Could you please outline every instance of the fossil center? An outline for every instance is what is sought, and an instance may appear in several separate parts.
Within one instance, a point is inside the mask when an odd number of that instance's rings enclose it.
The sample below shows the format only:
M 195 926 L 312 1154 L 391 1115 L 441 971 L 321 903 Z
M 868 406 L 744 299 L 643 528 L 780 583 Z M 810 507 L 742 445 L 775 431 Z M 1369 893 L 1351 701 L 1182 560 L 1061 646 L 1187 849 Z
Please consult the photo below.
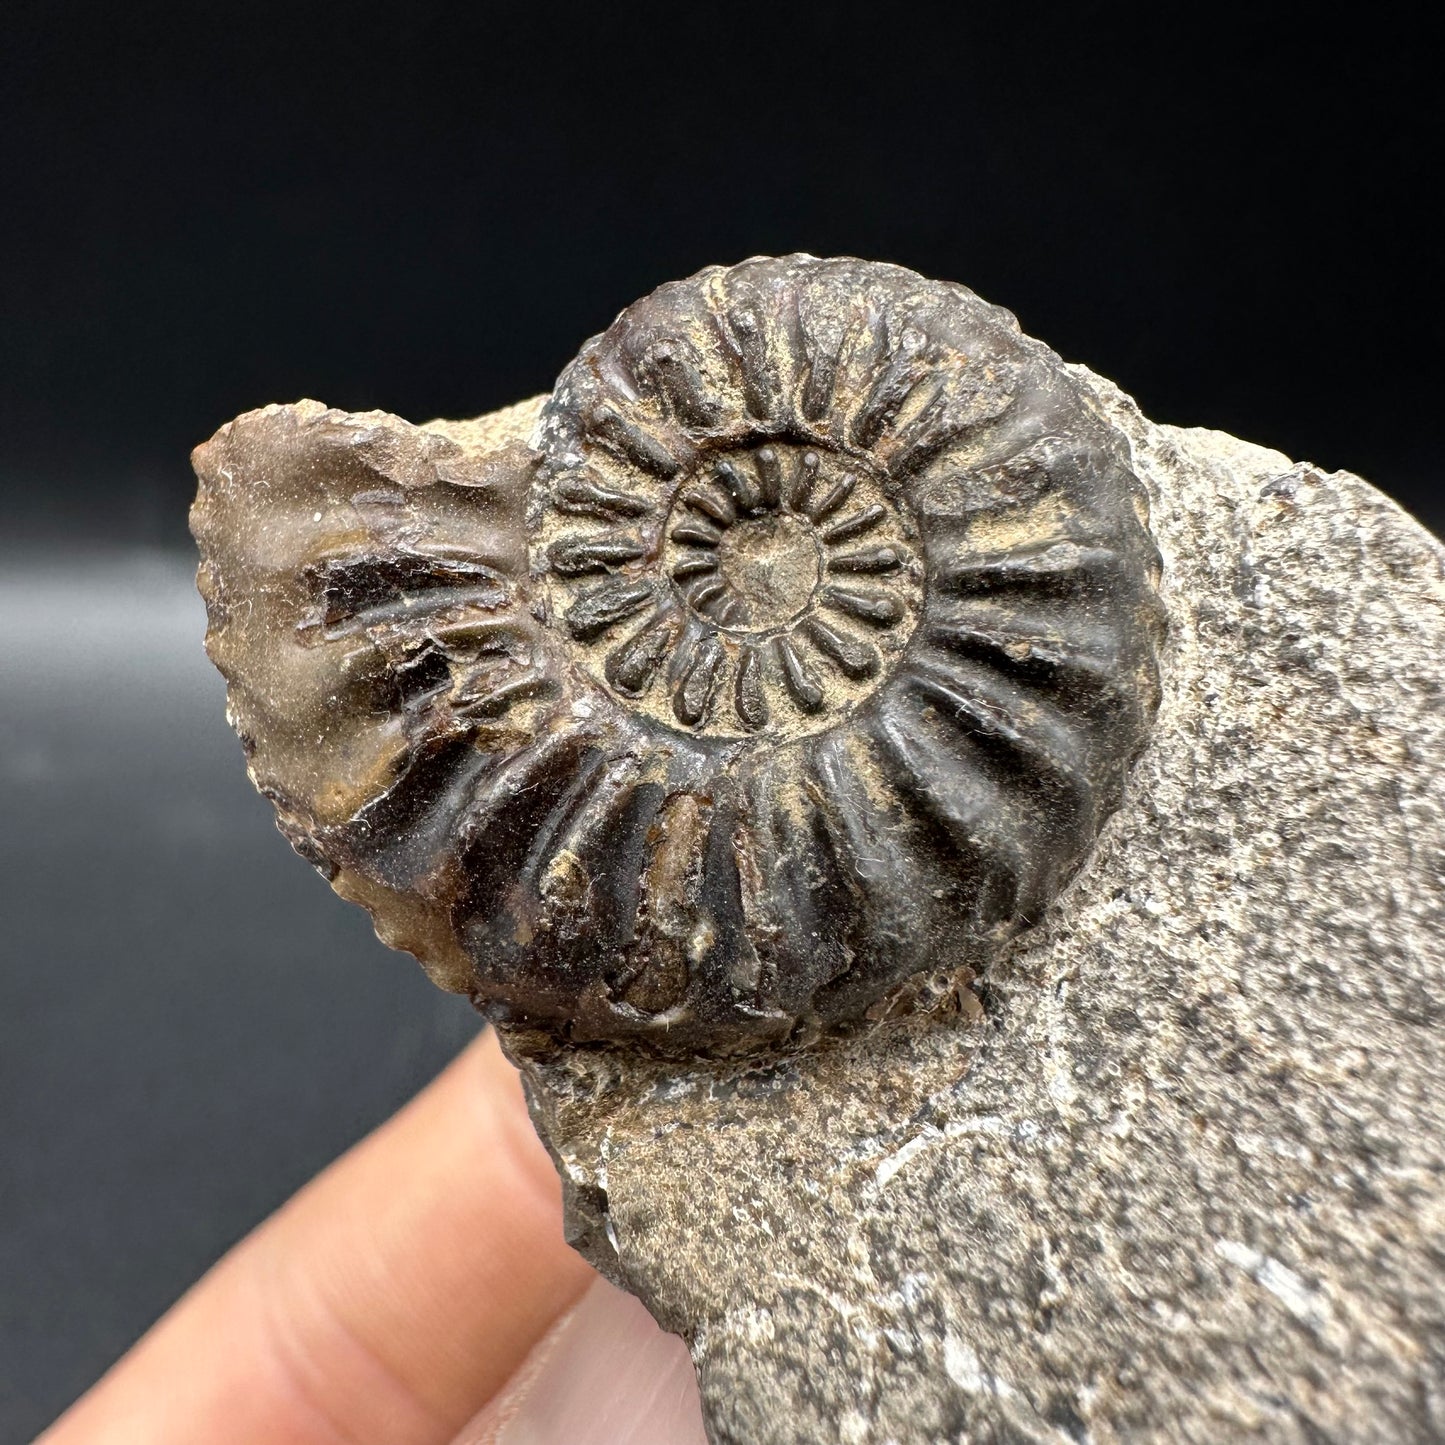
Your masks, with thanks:
M 807 520 L 793 515 L 773 513 L 739 522 L 725 532 L 718 547 L 718 575 L 735 601 L 734 615 L 725 624 L 734 631 L 759 632 L 790 623 L 807 609 L 822 576 L 822 552 L 815 530 Z
M 555 614 L 595 677 L 633 710 L 697 735 L 792 738 L 833 727 L 889 675 L 922 609 L 922 572 L 912 525 L 870 456 L 788 441 L 762 441 L 705 450 L 679 475 L 618 468 L 615 459 L 593 458 L 595 470 L 567 472 L 549 484 L 553 507 L 532 547 L 538 572 L 547 578 Z

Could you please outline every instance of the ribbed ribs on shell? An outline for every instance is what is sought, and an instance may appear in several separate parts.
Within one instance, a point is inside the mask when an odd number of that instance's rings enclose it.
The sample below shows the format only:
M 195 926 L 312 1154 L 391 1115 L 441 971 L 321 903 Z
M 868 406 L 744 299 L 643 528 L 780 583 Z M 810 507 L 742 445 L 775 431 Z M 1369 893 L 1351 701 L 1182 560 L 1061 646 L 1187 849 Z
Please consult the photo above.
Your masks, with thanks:
M 1152 717 L 1157 689 L 1157 561 L 1123 440 L 1087 406 L 1060 360 L 971 293 L 888 265 L 794 257 L 710 270 L 645 297 L 584 348 L 540 409 L 479 432 L 328 412 L 310 402 L 240 417 L 196 453 L 202 488 L 194 514 L 215 659 L 230 682 L 232 715 L 288 837 L 376 916 L 379 930 L 500 1021 L 577 1040 L 642 1040 L 676 1051 L 745 1049 L 868 1017 L 914 974 L 978 971 L 1043 911 L 1079 866 L 1111 810 Z

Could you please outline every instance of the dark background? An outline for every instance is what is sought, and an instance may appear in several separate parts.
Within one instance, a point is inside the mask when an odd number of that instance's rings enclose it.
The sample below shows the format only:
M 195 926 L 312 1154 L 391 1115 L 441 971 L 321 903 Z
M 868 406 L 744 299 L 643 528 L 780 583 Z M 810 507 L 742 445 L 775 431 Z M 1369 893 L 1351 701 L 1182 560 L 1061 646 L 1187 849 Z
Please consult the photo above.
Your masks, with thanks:
M 1440 529 L 1445 515 L 1434 437 L 1440 390 L 1439 125 L 1434 47 L 1382 11 L 1192 7 L 1192 19 L 1098 5 L 734 5 L 560 6 L 12 3 L 0 29 L 0 938 L 0 1440 L 24 1440 L 90 1380 L 229 1242 L 432 1073 L 475 1027 L 463 1005 L 436 993 L 288 853 L 247 784 L 200 643 L 185 529 L 189 448 L 240 409 L 301 396 L 408 416 L 471 415 L 543 390 L 584 339 L 652 286 L 710 263 L 790 249 L 888 259 L 974 287 L 1064 354 L 1116 379 L 1156 420 L 1220 427 L 1326 466 L 1359 471 Z

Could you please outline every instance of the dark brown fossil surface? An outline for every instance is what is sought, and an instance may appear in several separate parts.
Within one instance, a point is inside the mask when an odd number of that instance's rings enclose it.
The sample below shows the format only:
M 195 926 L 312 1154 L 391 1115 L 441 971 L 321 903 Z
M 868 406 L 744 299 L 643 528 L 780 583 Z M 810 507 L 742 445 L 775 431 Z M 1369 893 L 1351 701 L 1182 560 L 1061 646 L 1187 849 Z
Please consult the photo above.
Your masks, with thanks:
M 297 849 L 374 916 L 379 932 L 502 1024 L 578 1041 L 641 1039 L 669 1051 L 729 1051 L 785 1042 L 949 992 L 1040 914 L 1077 869 L 1111 810 L 1157 705 L 1158 561 L 1125 445 L 1053 353 L 969 291 L 879 263 L 759 259 L 659 288 L 584 347 L 549 397 L 476 422 L 414 426 L 386 414 L 347 415 L 307 402 L 242 415 L 195 452 L 201 487 L 193 515 L 215 659 L 256 781 Z

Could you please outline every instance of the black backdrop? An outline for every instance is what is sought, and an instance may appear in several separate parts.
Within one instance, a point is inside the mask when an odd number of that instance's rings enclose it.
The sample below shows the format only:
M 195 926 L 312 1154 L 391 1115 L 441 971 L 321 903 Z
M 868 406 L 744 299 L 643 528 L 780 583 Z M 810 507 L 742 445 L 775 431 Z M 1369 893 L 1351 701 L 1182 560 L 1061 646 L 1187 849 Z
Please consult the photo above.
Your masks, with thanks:
M 184 453 L 239 409 L 307 394 L 346 408 L 381 406 L 405 416 L 470 415 L 545 389 L 582 340 L 651 286 L 711 263 L 788 249 L 889 259 L 965 284 L 1016 311 L 1027 330 L 1123 384 L 1157 420 L 1222 427 L 1327 466 L 1357 469 L 1439 522 L 1442 504 L 1425 448 L 1441 380 L 1438 77 L 1427 38 L 1360 7 L 1157 7 L 1142 17 L 1102 4 L 791 4 L 551 5 L 235 3 L 87 5 L 68 0 L 11 0 L 0 39 L 4 225 L 0 466 L 25 503 L 48 517 L 174 541 L 190 485 Z
M 1433 48 L 1380 11 L 1159 6 L 1142 18 L 1102 5 L 675 4 L 639 6 L 184 4 L 11 0 L 0 20 L 0 1050 L 0 1440 L 23 1439 L 96 1374 L 226 1244 L 423 1080 L 473 1028 L 465 1009 L 434 992 L 288 854 L 242 777 L 186 576 L 187 450 L 239 409 L 307 394 L 348 409 L 379 406 L 412 418 L 473 414 L 545 389 L 584 339 L 651 286 L 716 261 L 792 249 L 890 259 L 967 285 L 1016 311 L 1028 331 L 1120 382 L 1156 419 L 1224 428 L 1326 466 L 1357 469 L 1440 528 L 1445 520 L 1433 435 L 1440 387 L 1439 122 Z

